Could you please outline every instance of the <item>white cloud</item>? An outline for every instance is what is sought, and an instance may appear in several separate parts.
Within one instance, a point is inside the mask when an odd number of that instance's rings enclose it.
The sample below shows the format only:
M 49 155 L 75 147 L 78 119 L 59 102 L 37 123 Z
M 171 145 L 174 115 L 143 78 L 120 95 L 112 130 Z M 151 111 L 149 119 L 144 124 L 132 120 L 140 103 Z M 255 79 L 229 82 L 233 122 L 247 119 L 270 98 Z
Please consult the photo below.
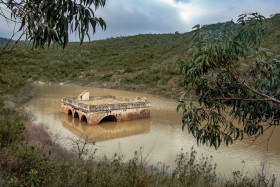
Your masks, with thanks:
M 174 33 L 175 31 L 184 32 L 190 31 L 193 26 L 197 24 L 208 24 L 227 21 L 232 19 L 236 20 L 239 15 L 245 12 L 253 12 L 257 11 L 267 17 L 271 14 L 279 12 L 280 0 L 198 0 L 108 0 L 104 8 L 101 8 L 96 11 L 96 16 L 104 18 L 107 24 L 107 29 L 104 33 L 101 29 L 97 29 L 97 32 L 92 39 L 100 39 L 119 36 L 123 36 L 150 33 Z M 0 18 L 0 36 L 6 36 L 12 32 L 12 28 L 7 26 Z M 71 36 L 71 41 L 77 41 L 78 37 L 73 34 Z
M 187 0 L 189 1 L 183 0 L 180 1 L 176 0 L 155 0 L 156 2 L 165 4 L 169 6 L 170 8 L 175 9 L 180 18 L 183 22 L 189 26 L 192 26 L 198 24 L 208 24 L 220 22 L 224 22 L 232 19 L 235 20 L 237 19 L 238 15 L 242 14 L 246 12 L 258 12 L 262 14 L 267 17 L 271 14 L 279 12 L 280 2 L 279 0 L 265 0 L 267 1 L 259 0 Z
M 176 9 L 172 8 L 167 4 L 159 2 L 156 0 L 140 0 L 142 1 L 134 0 L 110 0 L 104 8 L 97 11 L 97 15 L 103 17 L 107 23 L 108 27 L 105 32 L 98 32 L 95 34 L 95 38 L 105 38 L 111 36 L 111 37 L 131 35 L 141 34 L 148 33 L 168 33 L 177 31 L 186 32 L 186 25 L 182 21 L 176 11 Z
M 203 11 L 204 13 L 202 6 L 196 1 L 183 2 L 179 1 L 177 2 L 174 0 L 155 0 L 158 1 L 160 3 L 165 3 L 171 7 L 176 9 L 177 13 L 179 14 L 181 19 L 186 23 L 188 23 L 195 18 L 203 15 Z

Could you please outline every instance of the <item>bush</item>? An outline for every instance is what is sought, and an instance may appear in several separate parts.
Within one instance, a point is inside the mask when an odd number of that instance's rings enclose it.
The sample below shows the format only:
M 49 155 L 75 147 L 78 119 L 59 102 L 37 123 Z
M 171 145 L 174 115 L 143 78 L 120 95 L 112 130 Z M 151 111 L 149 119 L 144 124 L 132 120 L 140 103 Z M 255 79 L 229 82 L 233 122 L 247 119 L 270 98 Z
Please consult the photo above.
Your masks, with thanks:
M 22 133 L 24 129 L 24 126 L 22 122 L 21 123 L 19 119 L 13 117 L 14 115 L 12 110 L 8 109 L 4 109 L 0 110 L 1 115 L 0 118 L 0 148 L 2 148 L 8 146 L 8 145 L 18 141 L 22 139 Z
M 211 186 L 216 182 L 217 178 L 215 170 L 216 170 L 216 164 L 212 165 L 212 157 L 208 158 L 209 157 L 203 157 L 199 160 L 196 159 L 196 155 L 197 153 L 192 147 L 190 153 L 185 153 L 181 152 L 177 157 L 176 161 L 176 167 L 172 174 L 173 181 L 177 181 L 181 184 L 179 185 L 188 186 L 192 186 L 196 185 L 203 186 Z
M 17 165 L 18 169 L 18 173 L 27 174 L 31 169 L 36 168 L 39 163 L 37 150 L 36 149 L 34 146 L 20 145 L 22 146 L 19 146 L 16 153 Z
M 271 176 L 264 173 L 264 164 L 262 163 L 261 167 L 261 171 L 257 173 L 254 177 L 249 177 L 243 174 L 243 172 L 239 171 L 235 171 L 231 174 L 233 174 L 233 179 L 226 181 L 225 186 L 228 187 L 272 187 L 276 186 L 276 179 L 274 175 Z
M 22 123 L 20 122 L 11 122 L 13 123 L 3 121 L 1 122 L 0 123 L 0 145 L 1 149 L 3 147 L 9 146 L 8 145 L 13 143 L 22 138 L 22 132 L 24 129 L 24 127 Z

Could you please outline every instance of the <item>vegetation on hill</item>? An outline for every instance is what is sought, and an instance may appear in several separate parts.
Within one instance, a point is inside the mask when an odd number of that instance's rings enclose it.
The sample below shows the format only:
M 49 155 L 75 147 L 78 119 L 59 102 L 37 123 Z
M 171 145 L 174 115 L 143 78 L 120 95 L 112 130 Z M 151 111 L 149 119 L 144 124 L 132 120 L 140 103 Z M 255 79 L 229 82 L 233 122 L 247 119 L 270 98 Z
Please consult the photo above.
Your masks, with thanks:
M 8 46 L 9 46 L 13 45 L 16 41 L 15 40 L 11 40 L 6 38 L 0 37 L 0 50 L 1 52 L 1 48 L 5 47 L 7 44 L 8 42 Z M 28 45 L 31 44 L 27 41 L 20 40 L 17 45 Z
M 148 35 L 141 35 L 103 40 L 84 43 L 81 47 L 79 43 L 71 43 L 63 50 L 55 45 L 45 50 L 37 49 L 31 50 L 25 47 L 19 47 L 14 51 L 4 56 L 0 59 L 6 79 L 1 81 L 15 86 L 21 82 L 18 80 L 26 80 L 32 78 L 33 81 L 54 82 L 58 83 L 60 82 L 86 84 L 95 86 L 122 89 L 143 90 L 147 90 L 148 92 L 164 96 L 171 96 L 178 97 L 180 90 L 182 90 L 184 84 L 182 79 L 181 70 L 181 64 L 177 59 L 186 57 L 185 52 L 187 48 L 186 42 L 189 40 L 189 34 L 160 34 L 156 35 L 150 34 Z
M 186 63 L 191 59 L 186 55 L 191 37 L 191 33 L 187 33 L 181 34 L 177 33 L 175 34 L 148 34 L 133 36 L 113 38 L 102 40 L 89 42 L 85 42 L 81 47 L 79 43 L 69 43 L 66 49 L 62 50 L 59 46 L 54 45 L 44 50 L 40 49 L 31 50 L 31 48 L 18 46 L 17 49 L 10 53 L 1 57 L 0 63 L 3 67 L 5 78 L 1 78 L 2 83 L 8 83 L 14 86 L 24 80 L 32 78 L 33 81 L 53 82 L 58 83 L 62 82 L 84 84 L 100 87 L 104 87 L 120 89 L 126 89 L 142 91 L 169 97 L 178 98 L 180 94 L 184 89 L 184 85 L 183 76 L 181 70 L 182 65 L 180 59 L 184 59 Z M 262 46 L 269 48 L 275 51 L 280 48 L 280 30 L 278 26 L 280 23 L 280 15 L 276 13 L 273 17 L 268 19 L 270 27 L 269 32 L 263 39 Z
M 266 48 L 270 49 L 279 54 L 280 50 L 280 26 L 279 28 L 280 22 L 280 13 L 279 13 L 272 15 L 272 17 L 268 19 L 268 32 L 266 36 L 264 36 L 264 38 L 262 42 L 262 46 Z
M 9 41 L 9 39 L 1 37 L 0 38 L 0 46 L 5 46 Z

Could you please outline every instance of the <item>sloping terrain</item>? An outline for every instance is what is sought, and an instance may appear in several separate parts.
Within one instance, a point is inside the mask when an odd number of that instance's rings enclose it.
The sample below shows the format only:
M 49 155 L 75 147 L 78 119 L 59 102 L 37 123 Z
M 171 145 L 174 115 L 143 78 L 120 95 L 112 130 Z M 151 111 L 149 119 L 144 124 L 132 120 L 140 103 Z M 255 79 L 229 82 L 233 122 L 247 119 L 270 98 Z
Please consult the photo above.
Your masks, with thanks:
M 15 86 L 28 79 L 33 81 L 37 81 L 61 83 L 72 83 L 120 89 L 126 89 L 142 91 L 169 97 L 178 98 L 184 86 L 184 82 L 181 70 L 181 63 L 179 59 L 183 59 L 187 64 L 188 58 L 187 53 L 189 44 L 191 37 L 191 33 L 186 33 L 182 34 L 176 33 L 174 34 L 144 34 L 132 36 L 113 38 L 83 43 L 81 47 L 79 43 L 70 43 L 65 50 L 55 45 L 43 50 L 41 49 L 31 50 L 31 47 L 19 46 L 12 52 L 1 57 L 0 63 L 3 67 L 3 71 L 5 74 L 4 82 Z M 270 49 L 276 51 L 280 49 L 280 14 L 276 14 L 267 20 L 270 26 L 268 34 L 264 39 L 262 46 Z M 207 25 L 202 28 L 212 30 L 219 29 L 222 24 L 217 22 L 217 24 Z

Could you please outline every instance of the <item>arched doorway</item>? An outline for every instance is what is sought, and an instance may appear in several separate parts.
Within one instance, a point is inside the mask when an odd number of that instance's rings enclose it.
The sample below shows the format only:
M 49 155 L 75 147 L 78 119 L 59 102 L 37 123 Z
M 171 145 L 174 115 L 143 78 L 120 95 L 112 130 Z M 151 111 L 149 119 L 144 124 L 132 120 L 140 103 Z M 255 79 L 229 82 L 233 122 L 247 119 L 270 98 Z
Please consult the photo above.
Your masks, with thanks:
M 72 116 L 72 112 L 69 108 L 68 112 L 69 113 L 67 114 Z
M 87 122 L 87 119 L 85 115 L 82 115 L 81 120 L 82 121 Z
M 78 112 L 75 112 L 74 114 L 74 118 L 79 118 L 79 116 Z
M 99 123 L 111 121 L 116 122 L 117 120 L 115 116 L 114 115 L 111 115 L 104 117 Z

